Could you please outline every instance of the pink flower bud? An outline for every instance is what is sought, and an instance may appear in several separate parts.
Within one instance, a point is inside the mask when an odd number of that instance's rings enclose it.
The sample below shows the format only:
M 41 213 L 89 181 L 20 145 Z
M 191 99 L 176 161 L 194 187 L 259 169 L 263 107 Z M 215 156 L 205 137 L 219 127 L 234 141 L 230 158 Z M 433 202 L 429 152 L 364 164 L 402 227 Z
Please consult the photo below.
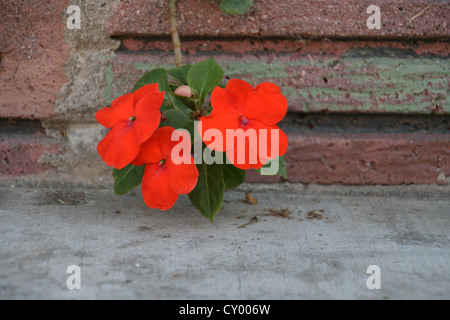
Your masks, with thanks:
M 186 85 L 181 85 L 183 86 L 178 87 L 174 92 L 176 95 L 185 97 L 189 98 L 190 96 L 191 98 L 192 92 L 190 87 Z

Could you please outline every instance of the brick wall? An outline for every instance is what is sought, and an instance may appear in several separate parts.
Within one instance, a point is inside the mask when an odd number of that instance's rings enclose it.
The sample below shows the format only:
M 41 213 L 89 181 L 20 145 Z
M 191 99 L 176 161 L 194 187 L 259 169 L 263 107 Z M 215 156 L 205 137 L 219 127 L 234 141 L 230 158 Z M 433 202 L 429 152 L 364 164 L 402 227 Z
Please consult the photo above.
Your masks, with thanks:
M 178 0 L 178 18 L 183 52 L 187 63 L 194 63 L 212 55 L 223 66 L 226 76 L 242 78 L 254 84 L 267 80 L 279 84 L 289 101 L 289 112 L 282 125 L 290 139 L 290 147 L 286 156 L 290 181 L 306 183 L 380 184 L 445 184 L 450 182 L 450 87 L 449 30 L 450 3 L 445 0 L 405 1 L 401 0 L 283 1 L 258 0 L 245 16 L 233 16 L 220 12 L 216 0 Z M 61 179 L 96 181 L 110 179 L 110 171 L 97 156 L 95 148 L 105 131 L 94 121 L 95 112 L 132 88 L 133 84 L 143 73 L 156 67 L 174 65 L 167 20 L 168 12 L 165 0 L 96 1 L 92 0 L 16 1 L 7 0 L 0 3 L 0 73 L 0 174 L 4 177 L 32 177 L 36 179 Z M 81 29 L 69 30 L 66 25 L 68 5 L 78 5 L 81 10 Z M 379 6 L 381 13 L 381 29 L 367 29 L 367 9 L 371 4 Z M 248 180 L 274 182 L 280 179 L 249 174 Z

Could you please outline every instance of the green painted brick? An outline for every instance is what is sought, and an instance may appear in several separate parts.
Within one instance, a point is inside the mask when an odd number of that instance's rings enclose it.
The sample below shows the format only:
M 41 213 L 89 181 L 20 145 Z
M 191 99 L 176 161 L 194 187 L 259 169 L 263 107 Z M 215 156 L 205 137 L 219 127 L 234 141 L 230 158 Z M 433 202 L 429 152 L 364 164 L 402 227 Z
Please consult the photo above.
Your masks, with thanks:
M 431 113 L 437 105 L 441 113 L 450 113 L 449 89 L 450 67 L 449 59 L 429 56 L 402 57 L 403 52 L 393 49 L 385 49 L 381 57 L 371 50 L 360 49 L 350 51 L 340 57 L 316 57 L 312 60 L 307 55 L 299 59 L 287 62 L 274 60 L 269 63 L 261 60 L 229 61 L 216 57 L 218 62 L 224 69 L 225 75 L 231 78 L 240 78 L 254 85 L 267 80 L 279 84 L 288 99 L 293 110 L 307 112 L 327 111 L 336 112 L 362 112 L 415 113 L 424 114 Z M 130 62 L 125 59 L 115 59 L 107 67 L 105 73 L 106 84 L 105 99 L 109 102 L 116 97 L 129 91 L 135 82 L 146 72 L 156 68 L 171 68 L 174 64 L 149 62 L 144 61 L 148 56 L 144 54 L 141 61 Z M 302 77 L 298 74 L 304 70 Z M 327 78 L 326 84 L 322 78 Z

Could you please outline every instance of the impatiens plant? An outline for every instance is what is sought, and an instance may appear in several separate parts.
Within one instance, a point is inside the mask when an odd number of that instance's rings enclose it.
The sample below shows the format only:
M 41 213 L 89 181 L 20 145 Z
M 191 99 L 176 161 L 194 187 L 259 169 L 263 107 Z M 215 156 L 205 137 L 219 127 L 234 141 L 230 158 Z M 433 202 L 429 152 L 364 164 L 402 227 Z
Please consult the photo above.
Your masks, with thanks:
M 270 159 L 274 159 L 286 152 L 288 145 L 288 140 L 284 132 L 275 125 L 283 119 L 287 111 L 288 103 L 286 98 L 282 95 L 279 87 L 272 83 L 261 83 L 255 88 L 243 80 L 230 79 L 224 89 L 217 87 L 212 92 L 211 100 L 212 112 L 207 116 L 200 118 L 203 140 L 208 147 L 217 151 L 226 152 L 227 158 L 237 167 L 244 170 L 253 168 L 259 169 Z M 239 132 L 244 133 L 254 131 L 254 139 L 241 139 L 236 142 L 233 135 L 227 133 Z M 224 138 L 219 144 L 216 137 L 212 142 L 206 132 L 218 129 Z M 246 161 L 238 161 L 237 157 L 242 150 Z M 275 137 L 266 134 L 275 133 Z M 271 141 L 273 137 L 277 141 Z M 261 135 L 266 135 L 263 139 Z
M 107 135 L 98 145 L 98 152 L 107 165 L 120 169 L 131 163 L 137 156 L 143 143 L 150 138 L 159 125 L 161 117 L 160 108 L 164 98 L 164 92 L 160 92 L 157 84 L 150 84 L 139 89 L 131 93 L 126 94 L 118 98 L 113 101 L 111 107 L 102 109 L 96 113 L 97 121 L 104 126 L 111 129 Z
M 279 87 L 269 82 L 261 83 L 255 87 L 243 80 L 233 79 L 223 84 L 224 71 L 213 58 L 190 65 L 182 65 L 181 51 L 175 50 L 177 66 L 168 70 L 160 68 L 148 72 L 141 77 L 130 92 L 115 99 L 110 106 L 99 110 L 96 115 L 97 121 L 110 130 L 96 148 L 107 165 L 112 167 L 115 181 L 114 191 L 118 194 L 124 194 L 141 185 L 142 194 L 147 207 L 168 210 L 174 205 L 180 194 L 187 194 L 194 207 L 212 222 L 222 205 L 225 190 L 235 188 L 244 182 L 247 169 L 257 169 L 262 175 L 281 175 L 286 177 L 286 168 L 283 156 L 287 150 L 288 142 L 286 135 L 277 125 L 285 116 L 288 104 Z
M 146 166 L 142 180 L 142 194 L 147 205 L 152 208 L 159 208 L 164 211 L 171 208 L 177 200 L 179 194 L 188 194 L 193 190 L 198 180 L 198 171 L 191 156 L 188 153 L 188 162 L 174 163 L 172 152 L 176 144 L 171 140 L 174 133 L 175 129 L 171 127 L 161 127 L 148 140 L 144 142 L 138 155 L 132 162 L 132 166 Z M 190 147 L 187 151 L 190 153 Z

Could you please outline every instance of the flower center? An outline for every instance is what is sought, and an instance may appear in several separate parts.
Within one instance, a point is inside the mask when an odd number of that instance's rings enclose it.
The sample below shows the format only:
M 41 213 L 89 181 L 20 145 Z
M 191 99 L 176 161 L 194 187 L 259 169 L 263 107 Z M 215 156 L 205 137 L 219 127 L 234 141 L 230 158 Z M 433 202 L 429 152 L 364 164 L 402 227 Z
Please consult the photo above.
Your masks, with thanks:
M 245 125 L 244 126 L 248 123 L 248 120 L 245 116 L 241 115 L 239 119 L 241 124 L 241 125 Z
M 133 116 L 129 118 L 129 121 L 133 121 L 137 118 Z

